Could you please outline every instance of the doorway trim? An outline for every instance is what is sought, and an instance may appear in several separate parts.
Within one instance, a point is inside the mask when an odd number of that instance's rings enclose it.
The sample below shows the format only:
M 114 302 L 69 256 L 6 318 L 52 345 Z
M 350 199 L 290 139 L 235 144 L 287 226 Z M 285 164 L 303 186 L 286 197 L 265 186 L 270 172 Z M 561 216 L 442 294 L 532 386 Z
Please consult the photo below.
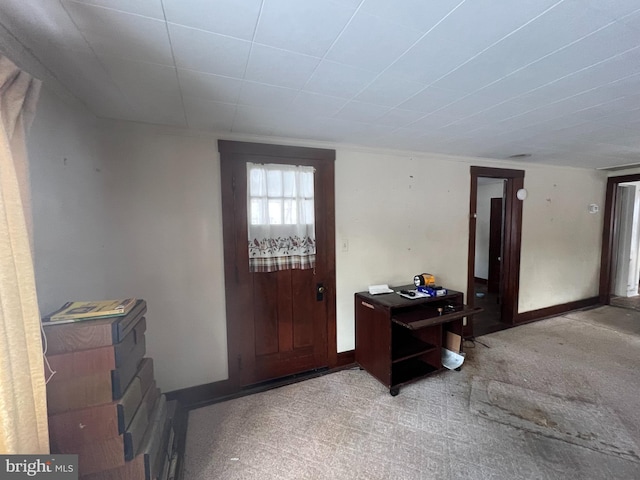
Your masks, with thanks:
M 606 305 L 610 304 L 611 294 L 612 271 L 614 260 L 613 258 L 615 250 L 613 243 L 618 229 L 619 228 L 616 209 L 617 191 L 618 185 L 622 183 L 635 182 L 640 181 L 640 174 L 627 175 L 610 177 L 607 179 L 602 240 L 601 260 L 599 290 L 599 302 Z
M 501 321 L 509 325 L 517 324 L 518 316 L 519 282 L 521 243 L 522 219 L 522 202 L 516 198 L 516 192 L 524 186 L 524 170 L 505 169 L 499 168 L 470 166 L 471 177 L 469 223 L 467 298 L 467 305 L 474 306 L 475 251 L 476 239 L 476 226 L 478 178 L 482 177 L 506 179 L 504 199 L 505 205 L 504 241 L 501 285 L 502 295 Z M 468 322 L 464 329 L 464 336 L 471 336 L 473 332 L 472 324 Z

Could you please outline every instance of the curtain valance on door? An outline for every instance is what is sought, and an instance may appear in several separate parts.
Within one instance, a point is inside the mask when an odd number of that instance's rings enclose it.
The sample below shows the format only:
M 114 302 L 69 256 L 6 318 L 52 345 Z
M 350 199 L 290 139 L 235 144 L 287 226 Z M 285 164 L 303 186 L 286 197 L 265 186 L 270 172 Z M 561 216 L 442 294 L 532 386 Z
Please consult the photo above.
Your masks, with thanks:
M 316 251 L 314 213 L 314 167 L 287 165 L 247 163 L 247 184 L 249 268 L 251 272 L 267 272 L 290 269 L 305 269 L 314 268 Z

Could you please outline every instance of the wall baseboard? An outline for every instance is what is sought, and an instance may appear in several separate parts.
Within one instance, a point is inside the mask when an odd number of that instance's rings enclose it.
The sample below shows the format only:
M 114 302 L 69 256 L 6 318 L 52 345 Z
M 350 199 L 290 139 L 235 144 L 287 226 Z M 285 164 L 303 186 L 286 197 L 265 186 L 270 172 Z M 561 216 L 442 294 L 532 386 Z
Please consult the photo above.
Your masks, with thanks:
M 237 390 L 228 379 L 224 380 L 171 391 L 165 394 L 167 401 L 173 400 L 177 400 L 187 411 L 216 401 L 216 399 L 222 398 L 233 393 Z
M 593 297 L 585 299 L 566 303 L 521 313 L 518 314 L 514 325 L 518 325 L 556 316 L 572 311 L 581 309 L 593 306 L 600 305 L 599 297 Z
M 337 363 L 336 367 L 339 368 L 343 367 L 347 367 L 355 365 L 355 350 L 348 350 L 350 351 L 341 352 L 337 354 Z
M 171 391 L 165 394 L 168 401 L 177 400 L 185 410 L 190 410 L 206 406 L 220 401 L 239 397 L 298 382 L 355 366 L 355 350 L 337 353 L 337 365 L 330 369 L 326 367 L 319 369 L 269 381 L 243 388 L 233 384 L 229 379 Z

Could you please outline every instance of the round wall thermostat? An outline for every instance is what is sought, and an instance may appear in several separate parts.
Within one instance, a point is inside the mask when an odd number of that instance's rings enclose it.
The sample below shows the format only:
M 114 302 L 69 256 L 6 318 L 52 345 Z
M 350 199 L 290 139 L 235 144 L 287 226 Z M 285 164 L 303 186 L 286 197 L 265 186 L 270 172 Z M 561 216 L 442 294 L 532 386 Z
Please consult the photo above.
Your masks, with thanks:
M 527 190 L 523 188 L 519 188 L 521 189 L 517 190 L 516 195 L 519 200 L 524 200 L 527 198 L 527 194 L 528 194 Z

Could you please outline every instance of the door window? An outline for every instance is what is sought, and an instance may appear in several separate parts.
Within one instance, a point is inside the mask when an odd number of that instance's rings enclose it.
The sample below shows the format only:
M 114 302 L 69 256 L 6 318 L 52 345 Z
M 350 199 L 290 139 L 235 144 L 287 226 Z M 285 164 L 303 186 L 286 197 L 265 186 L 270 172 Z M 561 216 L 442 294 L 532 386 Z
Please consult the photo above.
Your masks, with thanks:
M 307 269 L 315 267 L 316 251 L 314 212 L 314 167 L 272 164 L 256 164 L 247 162 L 247 208 L 249 267 L 250 272 L 267 272 L 291 269 Z

